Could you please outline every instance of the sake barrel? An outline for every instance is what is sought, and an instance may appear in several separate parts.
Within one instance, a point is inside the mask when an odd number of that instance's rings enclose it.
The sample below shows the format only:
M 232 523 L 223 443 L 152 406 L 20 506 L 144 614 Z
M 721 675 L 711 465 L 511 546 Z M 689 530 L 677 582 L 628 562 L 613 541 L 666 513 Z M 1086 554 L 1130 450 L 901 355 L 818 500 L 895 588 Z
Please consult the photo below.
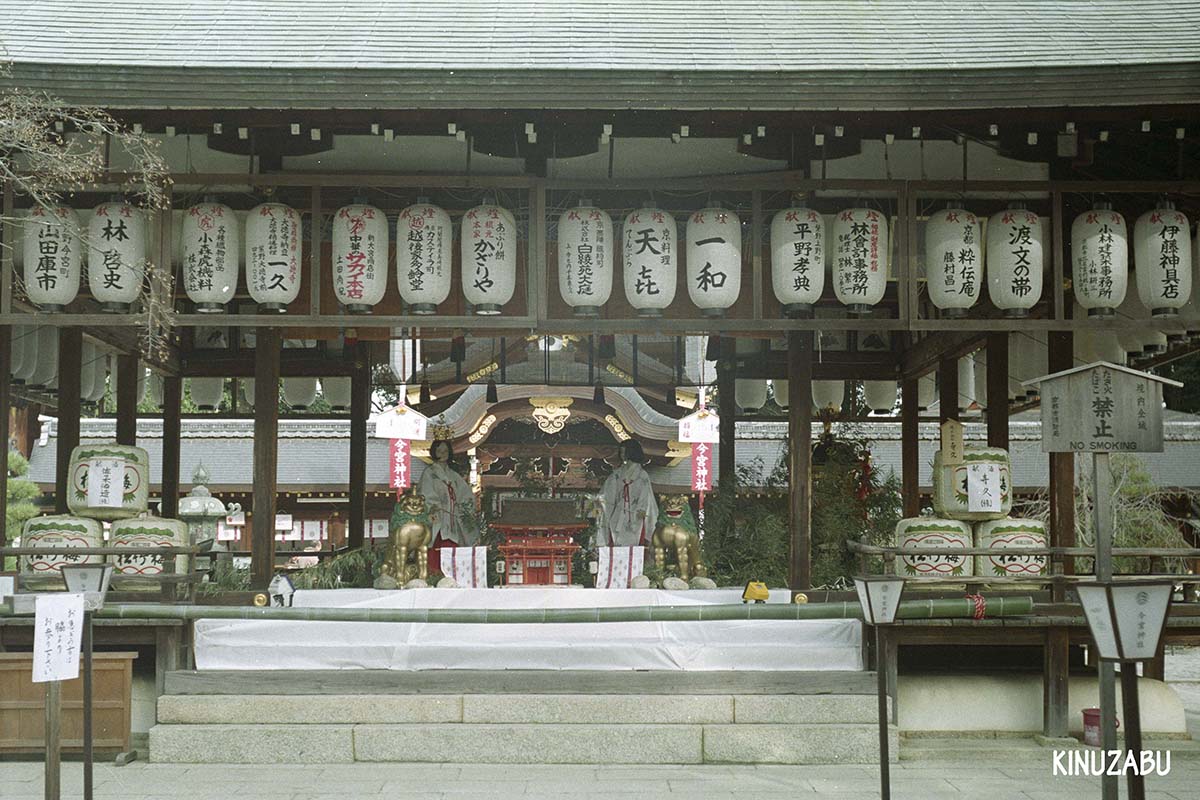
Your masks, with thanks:
M 24 525 L 21 543 L 23 547 L 61 547 L 82 548 L 103 546 L 101 524 L 95 520 L 67 515 L 32 517 Z M 59 573 L 63 565 L 102 563 L 104 557 L 96 555 L 40 555 L 20 557 L 20 571 L 29 578 L 46 578 L 54 584 L 61 584 Z
M 105 443 L 80 445 L 73 449 L 69 465 L 70 485 L 67 501 L 68 507 L 75 514 L 101 520 L 114 520 L 132 517 L 147 510 L 150 466 L 147 451 L 137 447 Z
M 933 491 L 932 495 L 934 511 L 940 516 L 952 519 L 974 521 L 1004 518 L 1010 512 L 1012 501 L 1011 493 L 1010 460 L 1007 451 L 1001 448 L 965 447 L 962 464 L 943 464 L 942 451 L 935 453 L 933 469 Z
M 1022 548 L 1043 548 L 1047 546 L 1047 535 L 1045 523 L 1035 519 L 1004 518 L 979 522 L 975 526 L 976 548 L 1001 548 L 1014 551 L 1000 555 L 976 556 L 975 574 L 982 577 L 1042 575 L 1046 573 L 1047 556 L 1019 553 Z
M 153 547 L 186 546 L 189 542 L 189 531 L 186 523 L 179 520 L 161 518 L 144 513 L 134 517 L 112 523 L 110 531 L 110 544 L 114 547 L 130 547 L 149 548 Z M 130 553 L 111 556 L 114 567 L 114 574 L 120 576 L 153 576 L 162 574 L 165 556 L 158 554 L 137 554 Z M 175 557 L 175 573 L 181 573 L 187 570 L 187 556 L 182 554 Z
M 926 517 L 903 518 L 897 523 L 895 535 L 896 547 L 937 549 L 944 548 L 960 548 L 967 549 L 972 546 L 972 529 L 965 523 L 957 520 Z M 958 555 L 920 555 L 900 556 L 900 567 L 905 575 L 912 577 L 949 577 L 972 576 L 973 560 L 968 554 Z

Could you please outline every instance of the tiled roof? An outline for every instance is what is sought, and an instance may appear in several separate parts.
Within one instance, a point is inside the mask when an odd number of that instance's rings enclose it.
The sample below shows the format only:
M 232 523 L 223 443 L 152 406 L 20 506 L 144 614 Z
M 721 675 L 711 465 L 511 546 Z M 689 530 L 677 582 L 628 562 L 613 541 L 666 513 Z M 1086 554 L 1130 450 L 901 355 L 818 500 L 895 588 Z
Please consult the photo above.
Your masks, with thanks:
M 0 0 L 0 40 L 19 80 L 70 98 L 90 92 L 97 103 L 141 107 L 367 108 L 410 107 L 906 108 L 1185 102 L 1195 100 L 1200 50 L 1200 3 L 1126 0 L 1019 0 L 967 3 L 938 0 L 636 0 L 342 0 L 209 0 L 112 0 L 94 5 L 65 0 Z

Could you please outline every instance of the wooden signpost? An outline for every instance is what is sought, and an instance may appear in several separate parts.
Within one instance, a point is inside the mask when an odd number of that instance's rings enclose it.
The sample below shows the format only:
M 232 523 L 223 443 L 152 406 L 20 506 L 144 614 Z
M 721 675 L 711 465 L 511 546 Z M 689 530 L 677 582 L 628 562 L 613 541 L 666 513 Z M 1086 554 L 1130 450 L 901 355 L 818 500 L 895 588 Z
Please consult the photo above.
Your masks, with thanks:
M 1111 453 L 1161 452 L 1163 448 L 1162 385 L 1182 386 L 1181 383 L 1107 362 L 1098 362 L 1027 381 L 1023 385 L 1037 385 L 1041 396 L 1042 452 L 1091 453 L 1093 458 L 1093 499 L 1096 539 L 1095 574 L 1099 581 L 1111 580 L 1113 535 Z M 1115 670 L 1112 662 L 1099 662 L 1102 750 L 1110 752 L 1117 749 Z M 1115 774 L 1102 777 L 1103 799 L 1117 800 L 1118 778 Z

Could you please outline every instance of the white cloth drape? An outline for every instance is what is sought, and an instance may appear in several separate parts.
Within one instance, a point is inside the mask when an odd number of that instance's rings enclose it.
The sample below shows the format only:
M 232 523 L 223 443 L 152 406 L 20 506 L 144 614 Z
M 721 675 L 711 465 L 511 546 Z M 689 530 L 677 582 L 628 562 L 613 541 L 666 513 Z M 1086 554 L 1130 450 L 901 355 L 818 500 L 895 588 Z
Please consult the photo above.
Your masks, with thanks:
M 424 469 L 416 488 L 431 508 L 432 539 L 436 540 L 439 535 L 445 540 L 461 546 L 473 546 L 478 540 L 479 532 L 474 524 L 474 496 L 468 483 L 446 463 L 435 462 Z
M 452 578 L 459 586 L 469 588 L 487 588 L 487 547 L 479 547 L 448 547 L 440 549 L 440 570 L 444 576 Z
M 602 495 L 604 506 L 604 529 L 607 533 L 607 539 L 601 537 L 597 544 L 603 546 L 631 546 L 650 542 L 657 521 L 658 509 L 649 477 L 646 471 L 640 464 L 625 462 L 613 471 L 603 484 Z
M 644 564 L 645 548 L 640 546 L 628 546 L 624 547 L 598 547 L 598 569 L 596 579 L 596 588 L 609 589 L 629 589 L 633 577 L 643 574 Z

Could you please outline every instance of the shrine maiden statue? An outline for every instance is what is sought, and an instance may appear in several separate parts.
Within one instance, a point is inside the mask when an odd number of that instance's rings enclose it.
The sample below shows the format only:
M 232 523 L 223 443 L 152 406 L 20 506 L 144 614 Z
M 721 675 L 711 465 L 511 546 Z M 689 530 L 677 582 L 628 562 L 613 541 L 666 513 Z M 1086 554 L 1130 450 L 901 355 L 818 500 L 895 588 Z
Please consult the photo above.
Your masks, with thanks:
M 648 546 L 655 530 L 658 517 L 658 508 L 649 477 L 643 466 L 645 458 L 641 445 L 636 441 L 629 439 L 622 442 L 618 449 L 619 465 L 603 484 L 601 495 L 604 506 L 604 522 L 597 543 L 602 546 Z
M 430 453 L 434 463 L 425 468 L 415 490 L 424 498 L 429 510 L 433 540 L 429 550 L 428 561 L 430 571 L 441 571 L 439 548 L 451 546 L 474 546 L 479 538 L 476 521 L 474 497 L 470 485 L 452 467 L 453 453 L 451 443 L 446 440 L 434 440 Z

